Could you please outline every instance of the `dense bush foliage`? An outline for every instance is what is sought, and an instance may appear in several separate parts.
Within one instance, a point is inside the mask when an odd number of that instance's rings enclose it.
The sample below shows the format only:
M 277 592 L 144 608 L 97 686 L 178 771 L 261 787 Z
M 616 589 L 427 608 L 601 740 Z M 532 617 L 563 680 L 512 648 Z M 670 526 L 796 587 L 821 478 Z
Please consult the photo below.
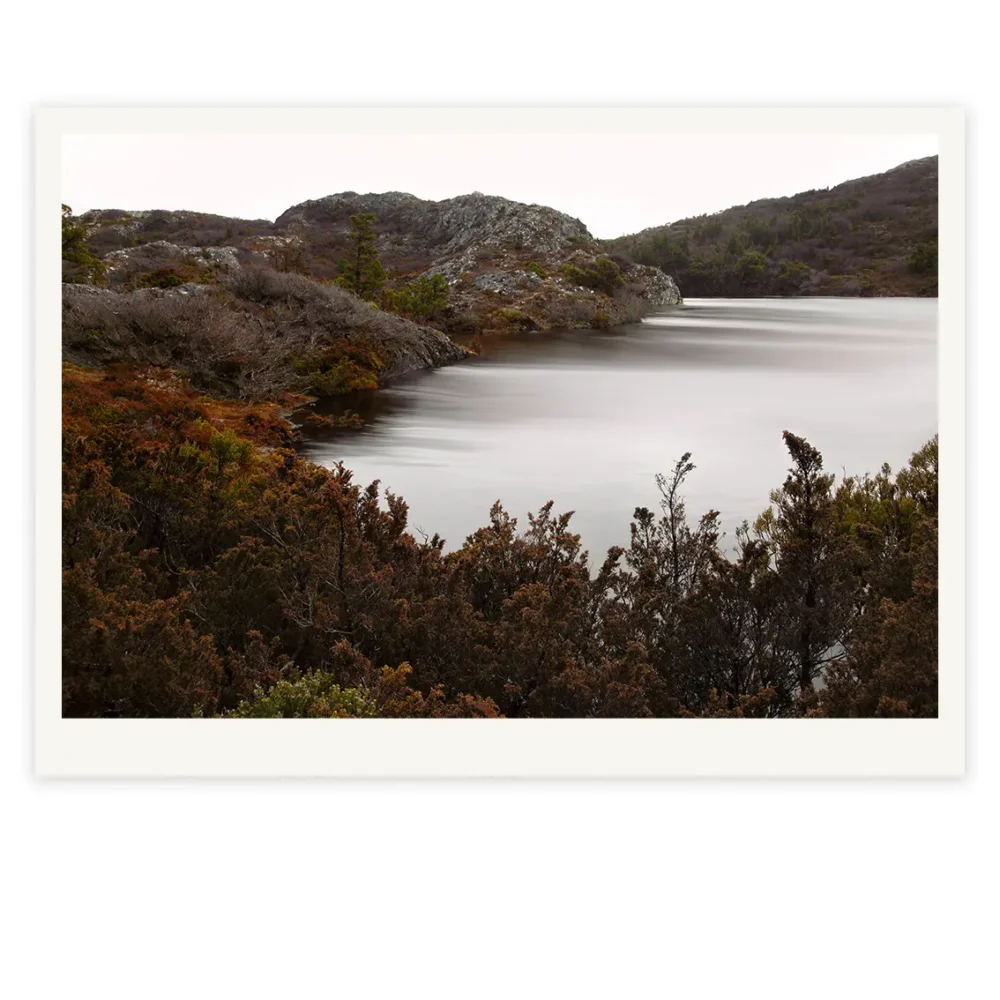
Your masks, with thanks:
M 936 240 L 916 244 L 910 251 L 907 259 L 910 270 L 917 273 L 936 272 L 938 260 L 938 246 Z
M 61 219 L 61 235 L 63 282 L 103 284 L 106 279 L 106 266 L 92 251 L 86 225 L 73 217 L 71 208 L 63 203 Z
M 391 290 L 384 293 L 384 304 L 388 308 L 415 320 L 430 320 L 441 314 L 448 304 L 450 291 L 448 283 L 444 276 L 440 274 L 422 275 L 397 290 Z
M 267 690 L 260 686 L 255 687 L 250 699 L 242 702 L 232 713 L 233 717 L 258 718 L 353 718 L 376 717 L 378 713 L 374 698 L 357 688 L 342 689 L 334 681 L 333 674 L 322 671 L 314 671 L 302 674 L 289 664 L 286 675 Z
M 579 286 L 593 289 L 612 297 L 621 288 L 626 284 L 619 265 L 608 257 L 598 258 L 582 267 L 572 264 L 563 265 L 562 272 L 563 276 L 570 282 Z
M 594 573 L 566 514 L 543 507 L 522 530 L 498 503 L 485 525 L 449 554 L 438 536 L 420 541 L 409 534 L 404 500 L 355 483 L 348 469 L 320 469 L 286 449 L 276 407 L 211 400 L 157 371 L 79 369 L 67 364 L 64 383 L 63 706 L 68 716 L 515 716 L 933 716 L 937 709 L 936 618 L 937 446 L 930 442 L 895 477 L 888 471 L 835 483 L 808 442 L 786 433 L 790 472 L 756 525 L 741 528 L 733 557 L 723 554 L 715 511 L 691 523 L 682 502 L 690 455 L 657 481 L 660 507 L 635 509 L 628 546 L 612 549 Z

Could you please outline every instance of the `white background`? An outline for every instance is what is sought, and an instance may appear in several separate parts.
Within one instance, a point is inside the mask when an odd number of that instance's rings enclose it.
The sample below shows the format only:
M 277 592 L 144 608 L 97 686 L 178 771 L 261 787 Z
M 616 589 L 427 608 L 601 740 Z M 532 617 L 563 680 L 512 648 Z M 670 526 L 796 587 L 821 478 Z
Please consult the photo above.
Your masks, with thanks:
M 993 534 L 978 530 L 994 489 L 997 323 L 986 311 L 995 269 L 997 110 L 985 101 L 993 44 L 974 3 L 886 5 L 846 2 L 816 12 L 802 3 L 715 4 L 704 17 L 664 6 L 413 4 L 372 8 L 287 3 L 268 9 L 177 1 L 169 6 L 33 4 L 7 25 L 8 56 L 3 60 L 5 237 L 7 481 L 3 496 L 9 550 L 3 577 L 7 675 L 0 737 L 3 741 L 2 908 L 6 996 L 23 997 L 593 996 L 972 997 L 995 995 L 998 979 L 991 957 L 997 938 L 996 681 L 983 636 L 998 594 L 988 576 Z M 969 671 L 968 776 L 960 781 L 539 782 L 37 782 L 31 775 L 30 736 L 30 382 L 30 112 L 35 103 L 318 103 L 383 102 L 958 103 L 969 108 Z

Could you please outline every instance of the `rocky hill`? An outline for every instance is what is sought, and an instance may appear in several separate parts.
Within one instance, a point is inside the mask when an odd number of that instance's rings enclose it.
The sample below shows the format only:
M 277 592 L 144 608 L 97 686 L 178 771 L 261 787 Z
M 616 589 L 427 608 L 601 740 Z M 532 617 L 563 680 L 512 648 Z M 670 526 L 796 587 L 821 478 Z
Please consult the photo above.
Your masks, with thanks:
M 894 295 L 933 296 L 937 294 L 938 158 L 934 156 L 905 163 L 884 173 L 852 180 L 825 190 L 813 190 L 788 197 L 760 200 L 716 213 L 685 219 L 602 243 L 607 252 L 662 269 L 675 276 L 686 296 L 750 296 L 784 294 L 831 295 Z
M 110 287 L 134 287 L 165 282 L 212 282 L 218 274 L 256 262 L 323 281 L 332 278 L 347 246 L 351 215 L 373 213 L 378 252 L 388 273 L 388 288 L 399 288 L 420 275 L 442 275 L 449 284 L 449 303 L 434 324 L 450 334 L 473 334 L 498 330 L 601 327 L 638 319 L 654 309 L 681 301 L 676 284 L 662 269 L 623 259 L 614 264 L 580 221 L 546 207 L 475 193 L 434 203 L 400 192 L 364 195 L 346 192 L 292 206 L 272 223 L 188 212 L 100 210 L 79 216 L 94 252 L 105 262 Z

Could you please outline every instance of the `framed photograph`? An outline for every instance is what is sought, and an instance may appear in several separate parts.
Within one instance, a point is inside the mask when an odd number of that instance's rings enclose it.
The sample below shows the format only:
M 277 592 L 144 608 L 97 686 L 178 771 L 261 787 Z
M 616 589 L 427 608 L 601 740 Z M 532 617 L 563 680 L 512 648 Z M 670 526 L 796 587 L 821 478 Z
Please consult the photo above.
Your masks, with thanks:
M 36 113 L 36 773 L 49 776 L 953 776 L 965 771 L 964 111 L 955 108 L 474 107 L 195 108 L 40 108 Z

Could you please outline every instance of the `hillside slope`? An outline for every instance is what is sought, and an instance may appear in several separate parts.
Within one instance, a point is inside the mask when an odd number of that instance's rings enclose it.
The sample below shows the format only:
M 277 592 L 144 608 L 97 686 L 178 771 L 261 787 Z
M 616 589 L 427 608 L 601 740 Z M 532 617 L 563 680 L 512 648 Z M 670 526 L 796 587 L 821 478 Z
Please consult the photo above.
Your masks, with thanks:
M 233 397 L 251 401 L 272 400 L 298 393 L 327 396 L 377 387 L 388 379 L 416 370 L 449 364 L 464 359 L 469 352 L 437 330 L 382 310 L 338 287 L 320 284 L 303 276 L 253 268 L 238 268 L 218 276 L 216 283 L 188 283 L 172 287 L 143 287 L 116 291 L 84 284 L 63 285 L 63 359 L 87 366 L 151 366 L 183 374 L 190 385 L 221 398 Z
M 178 281 L 195 282 L 210 281 L 213 273 L 257 260 L 322 281 L 334 277 L 338 261 L 347 248 L 352 214 L 373 213 L 378 252 L 388 273 L 388 289 L 399 288 L 420 275 L 441 274 L 449 283 L 449 305 L 434 322 L 444 332 L 472 334 L 491 330 L 569 328 L 612 325 L 633 320 L 661 306 L 680 302 L 678 287 L 661 269 L 625 261 L 623 270 L 609 261 L 603 248 L 580 221 L 545 206 L 528 205 L 476 192 L 435 203 L 401 192 L 363 195 L 348 191 L 293 206 L 271 223 L 188 212 L 99 210 L 79 216 L 94 252 L 105 260 L 109 285 L 143 285 L 151 274 L 176 272 Z
M 887 172 L 848 181 L 826 190 L 814 190 L 787 197 L 762 200 L 602 242 L 608 252 L 644 264 L 658 267 L 674 276 L 686 296 L 833 295 L 887 295 L 936 296 L 937 290 L 938 157 L 934 156 L 905 163 Z

